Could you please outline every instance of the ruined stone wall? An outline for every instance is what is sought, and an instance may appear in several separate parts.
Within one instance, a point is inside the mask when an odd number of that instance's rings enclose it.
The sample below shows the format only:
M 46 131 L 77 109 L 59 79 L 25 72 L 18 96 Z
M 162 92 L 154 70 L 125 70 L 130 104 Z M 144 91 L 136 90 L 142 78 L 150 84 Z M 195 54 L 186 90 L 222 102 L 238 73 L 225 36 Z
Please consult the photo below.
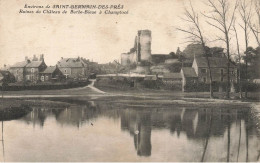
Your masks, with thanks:
M 151 35 L 151 31 L 149 30 L 140 30 L 138 31 L 137 44 L 137 56 L 140 60 L 137 61 L 151 61 L 151 39 L 152 41 Z

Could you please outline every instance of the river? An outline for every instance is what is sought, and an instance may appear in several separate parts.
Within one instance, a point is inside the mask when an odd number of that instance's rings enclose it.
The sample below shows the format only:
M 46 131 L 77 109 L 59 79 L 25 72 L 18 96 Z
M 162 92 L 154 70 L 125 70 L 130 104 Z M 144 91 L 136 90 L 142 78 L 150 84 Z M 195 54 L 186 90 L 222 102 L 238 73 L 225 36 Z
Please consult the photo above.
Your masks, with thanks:
M 260 153 L 260 142 L 259 121 L 255 119 L 253 113 L 250 108 L 238 107 L 230 108 L 229 106 L 217 108 L 217 107 L 212 108 L 185 106 L 157 104 L 141 103 L 137 103 L 138 99 L 131 99 L 118 102 L 118 100 L 83 100 L 58 98 L 51 101 L 67 102 L 70 103 L 70 107 L 33 106 L 31 112 L 19 119 L 2 122 L 3 128 L 2 133 L 3 141 L 0 150 L 0 161 L 19 161 L 23 162 L 38 161 L 187 161 L 259 161 Z

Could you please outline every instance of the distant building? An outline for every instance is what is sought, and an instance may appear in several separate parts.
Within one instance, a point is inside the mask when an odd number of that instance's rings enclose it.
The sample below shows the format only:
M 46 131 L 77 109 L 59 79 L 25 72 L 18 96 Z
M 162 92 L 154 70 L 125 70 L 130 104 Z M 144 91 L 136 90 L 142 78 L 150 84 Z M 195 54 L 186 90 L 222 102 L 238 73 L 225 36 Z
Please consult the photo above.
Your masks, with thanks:
M 60 81 L 65 78 L 65 77 L 58 67 L 56 66 L 50 66 L 48 67 L 44 70 L 44 71 L 40 73 L 41 75 L 41 80 L 42 82 L 51 81 Z
M 185 87 L 185 86 L 190 84 L 191 83 L 199 82 L 209 84 L 210 82 L 210 78 L 207 60 L 205 57 L 196 57 L 195 55 L 192 65 L 192 67 L 183 67 L 181 70 L 182 79 L 183 87 L 183 92 Z M 223 58 L 217 57 L 209 57 L 210 69 L 211 67 L 212 82 L 221 83 L 225 83 L 228 81 L 227 78 L 227 67 L 228 61 L 226 57 L 221 57 Z M 230 63 L 229 70 L 230 76 L 230 80 L 231 84 L 236 83 L 237 81 L 237 68 L 235 64 L 231 62 Z
M 226 57 L 218 58 L 220 57 L 209 57 L 209 61 L 211 70 L 212 77 L 212 81 L 217 82 L 227 82 L 227 67 L 228 61 Z M 198 76 L 198 81 L 201 82 L 210 83 L 209 68 L 208 70 L 207 59 L 204 57 L 195 57 L 193 61 L 192 67 L 195 71 L 197 76 Z M 238 82 L 237 81 L 237 68 L 235 64 L 231 62 L 230 63 L 229 69 L 230 77 L 230 81 L 234 83 Z
M 170 54 L 152 54 L 151 57 L 151 62 L 155 64 L 164 63 L 167 59 L 171 59 L 172 58 Z
M 14 75 L 17 82 L 21 82 L 25 81 L 25 77 L 26 73 L 25 71 L 25 67 L 29 62 L 30 64 L 30 61 L 27 57 L 26 60 L 21 62 L 18 62 L 11 66 L 10 68 L 10 72 Z
M 79 58 L 63 58 L 63 57 L 58 61 L 57 65 L 58 67 L 65 76 L 67 78 L 85 78 L 91 73 L 98 71 L 98 64 L 94 62 L 90 62 L 90 61 L 83 58 L 77 57 Z
M 164 82 L 168 84 L 172 84 L 179 83 L 183 80 L 182 79 L 181 73 L 165 73 L 162 78 L 163 82 Z
M 34 82 L 34 83 L 40 80 L 40 73 L 45 70 L 47 66 L 44 61 L 43 55 L 41 55 L 41 58 L 39 60 L 34 57 L 34 59 L 29 63 L 25 66 L 25 71 L 26 81 Z
M 47 66 L 44 61 L 44 55 L 41 55 L 39 60 L 35 54 L 32 60 L 28 59 L 28 57 L 25 57 L 25 61 L 15 63 L 14 65 L 10 66 L 10 71 L 14 76 L 17 82 L 23 82 L 25 81 L 36 82 L 41 79 L 40 78 L 39 73 L 43 71 Z
M 155 65 L 150 67 L 150 69 L 152 74 L 159 74 L 170 73 L 170 71 L 167 67 L 166 65 L 162 64 L 158 65 Z

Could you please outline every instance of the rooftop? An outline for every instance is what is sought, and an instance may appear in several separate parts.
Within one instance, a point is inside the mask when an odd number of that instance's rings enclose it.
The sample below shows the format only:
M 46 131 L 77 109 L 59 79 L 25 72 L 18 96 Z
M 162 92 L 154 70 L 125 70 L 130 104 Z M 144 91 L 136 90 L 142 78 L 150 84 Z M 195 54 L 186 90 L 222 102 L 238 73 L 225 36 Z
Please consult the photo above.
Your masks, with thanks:
M 209 57 L 210 67 L 227 67 L 227 65 L 228 61 L 226 57 L 220 57 L 222 58 L 216 57 Z M 207 64 L 207 59 L 204 57 L 197 57 L 195 58 L 197 63 L 198 67 L 208 67 Z M 230 67 L 237 67 L 233 64 L 235 63 L 230 62 Z
M 46 68 L 42 73 L 46 74 L 50 74 L 54 72 L 55 71 L 57 67 L 55 66 L 50 66 Z
M 67 67 L 76 68 L 80 68 L 84 67 L 84 62 L 79 58 L 62 58 L 60 59 L 62 60 L 58 61 L 57 66 L 60 67 Z
M 11 66 L 9 67 L 14 68 L 21 68 L 25 67 L 28 63 L 28 61 L 21 61 L 23 62 L 18 62 Z
M 182 78 L 180 73 L 165 73 L 163 76 L 163 78 L 174 79 L 181 79 Z
M 44 61 L 32 61 L 26 65 L 26 67 L 31 68 L 35 68 L 39 67 L 42 63 Z
M 194 77 L 192 78 L 197 77 L 197 75 L 194 69 L 195 68 L 189 67 L 183 67 L 182 70 L 185 78 L 186 77 Z

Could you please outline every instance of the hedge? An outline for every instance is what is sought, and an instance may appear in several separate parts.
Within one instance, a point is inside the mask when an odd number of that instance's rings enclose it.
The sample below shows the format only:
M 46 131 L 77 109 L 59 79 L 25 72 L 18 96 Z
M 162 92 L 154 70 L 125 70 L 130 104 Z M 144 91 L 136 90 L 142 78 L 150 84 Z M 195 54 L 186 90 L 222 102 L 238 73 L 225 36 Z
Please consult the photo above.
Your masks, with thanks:
M 42 84 L 38 84 L 20 85 L 11 85 L 3 86 L 5 87 L 0 86 L 0 90 L 7 91 L 13 91 L 30 90 L 51 90 L 62 89 L 75 88 L 85 86 L 89 84 L 91 82 L 87 81 L 83 81 L 85 82 L 74 82 L 60 83 L 50 84 L 52 83 L 45 84 L 47 83 Z

